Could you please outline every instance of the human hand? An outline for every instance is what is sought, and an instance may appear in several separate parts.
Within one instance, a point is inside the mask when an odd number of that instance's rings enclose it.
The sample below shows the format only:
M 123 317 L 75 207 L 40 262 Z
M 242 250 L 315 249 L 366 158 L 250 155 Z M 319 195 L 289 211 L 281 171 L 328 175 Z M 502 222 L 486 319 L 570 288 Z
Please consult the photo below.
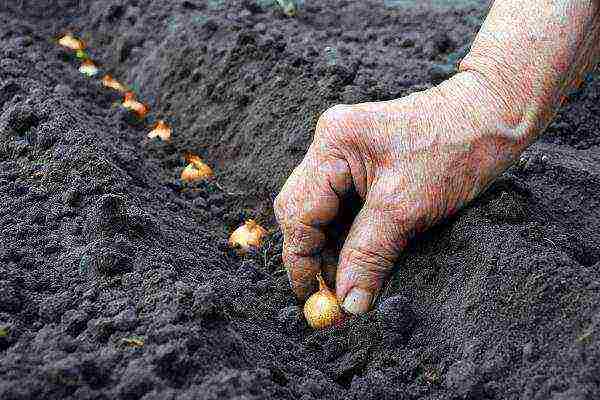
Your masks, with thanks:
M 353 189 L 365 203 L 355 219 L 340 253 L 336 281 L 336 295 L 346 312 L 358 315 L 369 310 L 397 258 L 411 235 L 427 228 L 456 211 L 473 198 L 514 160 L 522 147 L 519 139 L 500 123 L 506 117 L 486 84 L 475 74 L 464 72 L 433 88 L 391 101 L 333 106 L 318 119 L 313 141 L 303 161 L 292 173 L 274 202 L 275 214 L 284 234 L 283 258 L 293 290 L 299 299 L 304 300 L 316 287 L 315 275 L 322 269 L 322 252 L 326 239 L 325 229 L 338 214 L 341 200 Z

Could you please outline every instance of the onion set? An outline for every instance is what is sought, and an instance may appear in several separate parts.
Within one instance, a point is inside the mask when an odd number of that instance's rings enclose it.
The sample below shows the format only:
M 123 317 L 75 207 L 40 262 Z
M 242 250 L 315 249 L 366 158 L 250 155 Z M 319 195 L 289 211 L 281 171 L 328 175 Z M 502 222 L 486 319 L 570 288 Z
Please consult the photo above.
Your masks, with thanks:
M 71 33 L 67 33 L 58 40 L 58 44 L 68 49 L 75 51 L 82 51 L 86 48 L 84 42 L 70 34 Z
M 133 112 L 140 118 L 144 118 L 149 111 L 149 107 L 145 104 L 142 103 L 136 100 L 134 92 L 126 92 L 124 96 L 124 100 L 123 101 L 122 106 L 128 110 Z
M 89 77 L 93 77 L 98 74 L 99 70 L 97 66 L 94 63 L 94 62 L 88 59 L 84 59 L 79 69 L 79 71 L 83 74 Z
M 103 86 L 116 90 L 120 92 L 126 92 L 127 88 L 122 84 L 116 80 L 110 75 L 106 74 L 102 79 L 101 81 Z
M 252 247 L 259 247 L 261 244 L 263 239 L 267 232 L 264 228 L 257 224 L 254 220 L 250 219 L 234 231 L 229 238 L 229 245 L 238 249 L 243 253 L 247 252 Z
M 184 155 L 185 159 L 188 164 L 184 169 L 181 174 L 181 180 L 185 182 L 190 183 L 209 178 L 209 177 L 213 176 L 213 172 L 211 168 L 201 160 L 199 156 L 186 152 Z
M 158 120 L 153 129 L 153 130 L 148 133 L 147 137 L 150 139 L 158 138 L 164 141 L 170 141 L 171 135 L 171 128 L 162 120 Z
M 319 283 L 319 290 L 308 298 L 304 306 L 304 315 L 309 325 L 315 329 L 320 329 L 328 327 L 342 321 L 344 317 L 344 315 L 335 295 L 327 286 L 319 272 L 316 277 Z

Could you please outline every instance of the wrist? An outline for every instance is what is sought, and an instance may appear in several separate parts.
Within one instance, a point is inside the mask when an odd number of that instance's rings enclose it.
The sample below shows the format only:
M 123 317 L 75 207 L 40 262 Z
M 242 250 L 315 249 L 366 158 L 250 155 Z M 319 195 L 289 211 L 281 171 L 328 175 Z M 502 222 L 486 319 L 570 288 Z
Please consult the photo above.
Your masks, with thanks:
M 514 110 L 510 106 L 510 102 L 503 101 L 501 89 L 495 87 L 495 83 L 483 75 L 473 71 L 462 71 L 433 88 L 439 103 L 436 114 L 441 118 L 434 122 L 441 127 L 437 130 L 443 135 L 441 139 L 443 150 L 449 159 L 453 160 L 452 164 L 465 169 L 461 174 L 469 177 L 471 184 L 464 184 L 465 193 L 464 198 L 468 201 L 482 191 L 485 187 L 510 166 L 528 144 L 528 140 L 532 135 L 528 133 L 535 129 L 531 123 L 534 119 L 522 118 L 515 118 Z
M 463 136 L 460 140 L 472 143 L 481 142 L 494 142 L 498 147 L 497 151 L 516 158 L 538 133 L 541 129 L 538 122 L 540 114 L 530 106 L 520 106 L 526 102 L 521 99 L 525 96 L 520 96 L 513 92 L 492 75 L 478 70 L 464 70 L 437 86 L 437 90 L 446 98 L 454 113 L 460 113 L 455 117 L 463 122 Z M 457 138 L 447 138 L 451 141 Z
M 494 112 L 497 125 L 496 134 L 501 137 L 513 142 L 514 150 L 519 153 L 532 143 L 553 119 L 559 105 L 556 91 L 549 85 L 544 85 L 544 77 L 533 77 L 522 71 L 517 71 L 511 66 L 490 55 L 484 56 L 470 54 L 460 63 L 459 70 L 462 81 L 474 91 L 473 96 L 479 98 L 484 107 Z
M 524 2 L 517 0 L 495 1 L 468 54 L 461 62 L 459 68 L 460 73 L 469 75 L 484 88 L 483 92 L 491 95 L 490 101 L 501 111 L 499 122 L 517 141 L 521 150 L 536 139 L 552 120 L 570 88 L 578 86 L 585 72 L 595 64 L 600 53 L 600 5 L 595 2 L 568 0 L 563 1 L 541 0 L 537 2 Z

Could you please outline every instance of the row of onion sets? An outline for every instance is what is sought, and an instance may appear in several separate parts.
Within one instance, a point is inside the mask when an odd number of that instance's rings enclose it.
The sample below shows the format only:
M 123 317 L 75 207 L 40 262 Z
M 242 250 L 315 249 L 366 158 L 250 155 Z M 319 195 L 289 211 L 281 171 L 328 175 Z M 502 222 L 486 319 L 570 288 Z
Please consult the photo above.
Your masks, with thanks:
M 319 284 L 319 290 L 306 301 L 304 308 L 304 316 L 311 327 L 318 329 L 335 325 L 344 320 L 344 315 L 335 295 L 327 286 L 319 273 L 316 278 Z M 243 254 L 253 248 L 258 249 L 268 232 L 254 220 L 248 220 L 231 234 L 229 240 L 229 245 Z M 120 105 L 140 120 L 144 120 L 150 110 L 148 105 L 138 100 L 134 92 L 126 85 L 105 73 L 101 78 L 102 85 L 108 89 L 117 91 L 122 94 L 123 98 Z M 79 71 L 87 77 L 94 78 L 100 76 L 100 69 L 87 53 L 85 43 L 70 33 L 66 33 L 58 39 L 58 44 L 66 49 L 73 52 L 76 59 L 80 61 Z M 191 183 L 214 178 L 214 171 L 198 156 L 187 152 L 183 155 L 187 165 L 183 170 L 180 177 L 183 182 Z M 164 120 L 159 119 L 147 135 L 147 139 L 170 142 L 172 137 L 172 129 Z
M 85 42 L 71 33 L 66 33 L 58 38 L 58 44 L 69 51 L 73 52 L 76 59 L 80 61 L 79 71 L 84 75 L 91 78 L 95 78 L 102 74 L 97 64 L 93 61 L 87 52 Z M 123 97 L 120 106 L 127 110 L 140 120 L 144 120 L 150 111 L 150 107 L 137 99 L 136 94 L 127 86 L 108 74 L 103 74 L 101 78 L 102 85 L 108 89 L 121 93 Z M 231 234 L 229 244 L 244 254 L 252 248 L 258 248 L 267 234 L 266 230 L 253 220 L 248 220 Z M 184 155 L 187 165 L 183 170 L 180 177 L 186 184 L 214 178 L 214 172 L 199 156 L 186 152 Z M 172 138 L 172 129 L 166 121 L 159 119 L 151 128 L 147 135 L 147 139 L 170 142 Z

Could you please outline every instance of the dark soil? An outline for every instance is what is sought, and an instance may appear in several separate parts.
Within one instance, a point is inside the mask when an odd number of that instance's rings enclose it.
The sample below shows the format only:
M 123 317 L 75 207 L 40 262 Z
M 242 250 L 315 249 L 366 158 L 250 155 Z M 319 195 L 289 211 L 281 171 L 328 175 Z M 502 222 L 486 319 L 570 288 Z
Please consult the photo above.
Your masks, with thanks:
M 289 18 L 267 1 L 157 1 L 0 0 L 0 399 L 452 399 L 600 399 L 600 134 L 600 78 L 590 75 L 584 88 L 574 94 L 544 136 L 484 194 L 455 217 L 413 240 L 375 311 L 319 333 L 307 328 L 281 268 L 281 235 L 274 223 L 271 202 L 292 169 L 303 157 L 319 114 L 333 104 L 392 99 L 430 87 L 448 76 L 480 26 L 486 6 L 389 8 L 381 1 L 308 1 L 297 17 Z M 77 71 L 77 62 L 53 40 L 68 28 L 85 39 L 95 60 L 109 73 L 133 87 L 153 109 L 148 121 L 137 123 L 114 103 L 120 98 Z M 260 250 L 242 258 L 225 245 L 229 233 L 249 216 L 271 229 L 270 237 Z M 189 186 L 179 182 L 184 150 L 198 154 L 214 167 L 218 180 Z M 153 118 L 166 118 L 175 128 L 171 145 L 144 139 Z

